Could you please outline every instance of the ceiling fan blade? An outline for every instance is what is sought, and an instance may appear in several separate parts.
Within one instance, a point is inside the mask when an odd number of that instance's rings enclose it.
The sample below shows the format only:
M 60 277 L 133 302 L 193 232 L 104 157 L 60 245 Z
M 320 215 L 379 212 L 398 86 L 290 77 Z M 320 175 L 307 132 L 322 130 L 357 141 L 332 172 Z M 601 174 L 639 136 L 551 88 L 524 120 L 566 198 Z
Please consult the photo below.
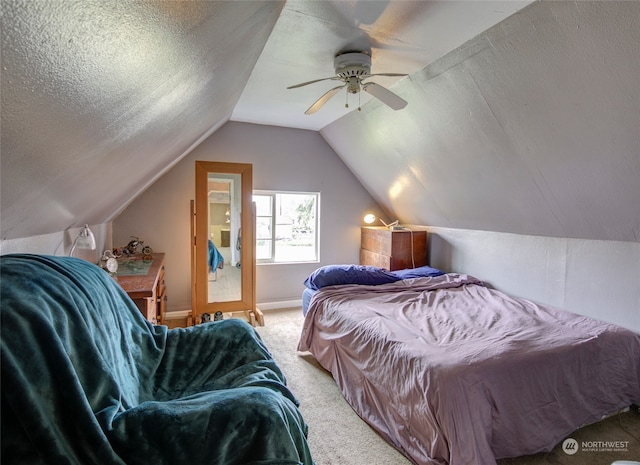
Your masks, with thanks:
M 324 94 L 305 111 L 305 114 L 309 115 L 314 113 L 320 109 L 324 104 L 340 90 L 344 88 L 347 84 L 335 87 L 331 89 Z
M 372 76 L 380 76 L 399 77 L 403 77 L 408 76 L 408 74 L 402 73 L 377 73 L 373 74 L 369 74 L 362 78 L 365 79 L 366 79 Z
M 375 97 L 394 110 L 398 110 L 402 109 L 407 105 L 406 101 L 384 87 L 372 82 L 363 85 L 363 89 L 367 92 Z
M 335 76 L 333 77 L 323 78 L 306 82 L 305 82 L 287 87 L 287 89 L 292 89 L 297 88 L 308 85 L 314 83 L 326 80 L 342 80 L 342 78 Z

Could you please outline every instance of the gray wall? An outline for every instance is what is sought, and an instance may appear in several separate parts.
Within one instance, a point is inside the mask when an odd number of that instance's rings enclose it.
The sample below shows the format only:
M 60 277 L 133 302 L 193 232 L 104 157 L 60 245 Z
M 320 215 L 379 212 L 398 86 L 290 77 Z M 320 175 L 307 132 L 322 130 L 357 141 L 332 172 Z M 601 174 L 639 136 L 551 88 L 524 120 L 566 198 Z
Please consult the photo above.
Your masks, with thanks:
M 321 193 L 321 259 L 319 263 L 257 265 L 257 303 L 283 302 L 300 299 L 305 277 L 319 265 L 335 263 L 354 263 L 358 261 L 361 219 L 365 212 L 370 211 L 380 214 L 377 204 L 317 132 L 311 131 L 229 122 L 212 135 L 128 206 L 113 223 L 113 236 L 115 245 L 125 245 L 131 235 L 139 236 L 156 251 L 166 253 L 166 275 L 169 311 L 190 309 L 189 201 L 194 198 L 195 160 L 242 162 L 253 164 L 253 188 L 259 190 L 309 191 Z
M 248 162 L 254 165 L 254 189 L 321 191 L 321 262 L 316 264 L 262 265 L 257 267 L 257 300 L 261 303 L 283 305 L 299 299 L 303 280 L 318 265 L 336 263 L 358 263 L 359 229 L 363 213 L 370 210 L 381 214 L 374 201 L 317 133 L 310 131 L 228 122 L 127 208 L 113 224 L 114 244 L 125 244 L 131 234 L 140 236 L 156 250 L 167 252 L 167 277 L 170 310 L 182 310 L 190 307 L 189 238 L 188 203 L 194 194 L 194 160 Z M 429 229 L 430 264 L 444 270 L 472 274 L 496 288 L 514 295 L 613 322 L 640 333 L 640 243 L 565 238 L 414 225 L 415 229 Z

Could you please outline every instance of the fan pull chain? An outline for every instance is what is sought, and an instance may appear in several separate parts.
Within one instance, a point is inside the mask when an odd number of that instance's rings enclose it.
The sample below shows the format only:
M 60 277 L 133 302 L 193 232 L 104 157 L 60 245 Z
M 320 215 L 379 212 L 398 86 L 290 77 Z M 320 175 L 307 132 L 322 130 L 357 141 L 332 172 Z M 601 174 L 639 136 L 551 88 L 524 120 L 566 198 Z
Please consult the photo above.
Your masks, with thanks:
M 349 108 L 348 99 L 349 92 L 346 92 L 345 95 L 345 108 Z M 360 111 L 361 111 L 361 101 L 360 92 L 358 92 L 358 106 L 357 110 Z

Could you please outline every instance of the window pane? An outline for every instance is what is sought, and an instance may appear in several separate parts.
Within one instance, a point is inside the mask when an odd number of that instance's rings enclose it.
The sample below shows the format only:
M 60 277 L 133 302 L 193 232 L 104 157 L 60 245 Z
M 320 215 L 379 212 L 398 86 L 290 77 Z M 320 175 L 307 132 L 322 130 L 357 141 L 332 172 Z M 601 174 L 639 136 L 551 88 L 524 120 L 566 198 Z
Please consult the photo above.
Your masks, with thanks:
M 256 205 L 256 257 L 258 261 L 279 263 L 317 261 L 318 257 L 318 221 L 319 193 L 295 193 L 260 191 L 253 194 L 253 200 Z
M 272 217 L 257 217 L 256 220 L 256 236 L 258 240 L 267 239 L 272 239 Z
M 257 240 L 256 245 L 256 260 L 268 260 L 272 258 L 272 240 Z
M 276 194 L 276 238 L 275 261 L 279 262 L 306 261 L 316 260 L 316 237 L 315 230 L 316 194 Z
M 253 195 L 253 200 L 256 205 L 256 216 L 272 216 L 272 197 L 267 195 Z

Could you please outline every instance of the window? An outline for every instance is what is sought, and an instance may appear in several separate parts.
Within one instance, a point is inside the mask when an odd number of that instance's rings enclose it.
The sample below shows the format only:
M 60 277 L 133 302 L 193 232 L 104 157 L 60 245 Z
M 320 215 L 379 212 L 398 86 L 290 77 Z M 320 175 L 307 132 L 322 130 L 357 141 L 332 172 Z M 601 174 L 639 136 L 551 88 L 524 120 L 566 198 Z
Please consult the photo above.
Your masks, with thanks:
M 319 207 L 320 193 L 254 191 L 253 200 L 256 205 L 256 258 L 258 263 L 274 263 L 313 262 L 318 261 L 319 239 L 318 241 Z

